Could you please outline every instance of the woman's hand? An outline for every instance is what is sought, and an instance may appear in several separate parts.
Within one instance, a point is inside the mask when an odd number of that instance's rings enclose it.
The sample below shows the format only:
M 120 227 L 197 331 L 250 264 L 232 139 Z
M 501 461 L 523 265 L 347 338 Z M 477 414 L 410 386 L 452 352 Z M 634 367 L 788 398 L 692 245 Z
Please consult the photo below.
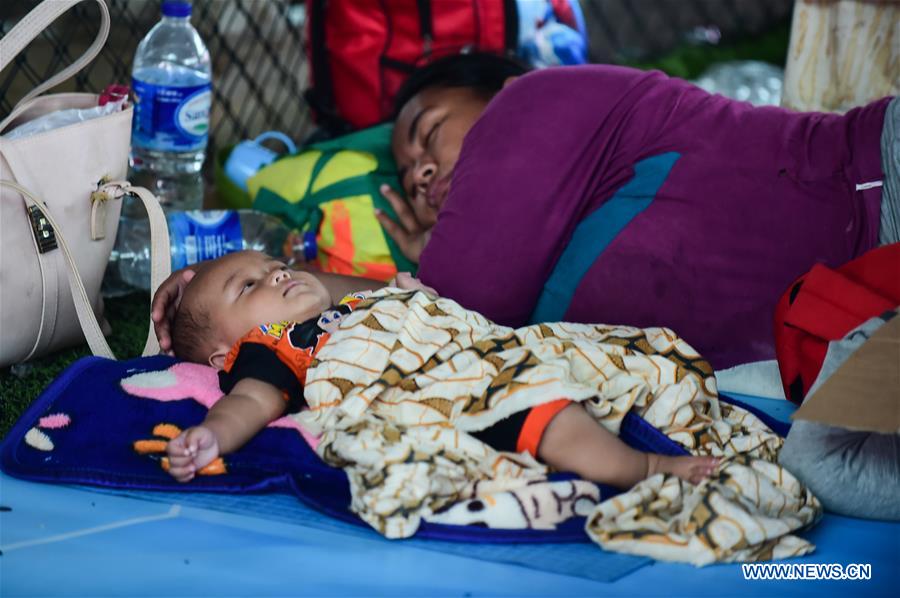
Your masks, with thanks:
M 381 210 L 375 210 L 375 215 L 386 232 L 397 244 L 402 253 L 414 263 L 418 263 L 422 252 L 430 237 L 430 231 L 436 220 L 436 213 L 426 203 L 423 198 L 418 198 L 414 201 L 412 206 L 387 185 L 382 185 L 380 191 L 396 212 L 398 221 L 392 219 Z
M 438 293 L 431 287 L 424 285 L 419 279 L 414 277 L 409 272 L 399 272 L 396 277 L 389 282 L 387 285 L 399 288 L 403 290 L 410 290 L 423 291 L 433 296 L 437 297 Z
M 159 342 L 161 353 L 172 354 L 172 346 L 170 329 L 177 309 L 183 296 L 184 290 L 188 284 L 196 274 L 196 270 L 192 268 L 184 268 L 173 273 L 162 283 L 155 293 L 151 303 L 151 319 L 153 323 L 155 332 Z

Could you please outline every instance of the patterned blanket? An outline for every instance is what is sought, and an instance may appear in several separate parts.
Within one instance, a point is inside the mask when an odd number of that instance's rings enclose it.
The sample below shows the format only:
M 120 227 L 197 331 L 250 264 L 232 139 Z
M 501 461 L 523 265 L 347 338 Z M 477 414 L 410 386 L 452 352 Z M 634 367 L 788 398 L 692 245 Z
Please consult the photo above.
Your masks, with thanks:
M 693 454 L 724 457 L 714 476 L 696 486 L 664 474 L 654 475 L 629 491 L 595 505 L 587 520 L 587 534 L 606 549 L 702 565 L 714 562 L 761 560 L 806 554 L 814 547 L 791 533 L 818 520 L 822 510 L 817 498 L 776 462 L 783 441 L 750 412 L 718 401 L 712 368 L 670 329 L 570 324 L 543 324 L 514 329 L 498 326 L 446 299 L 433 299 L 424 293 L 383 290 L 362 302 L 318 353 L 308 373 L 305 395 L 311 409 L 296 416 L 304 427 L 321 436 L 316 452 L 329 464 L 344 468 L 350 479 L 353 511 L 390 539 L 413 535 L 422 521 L 465 501 L 476 501 L 502 491 L 518 491 L 547 477 L 547 468 L 525 455 L 498 452 L 470 435 L 516 412 L 560 397 L 582 402 L 597 421 L 616 434 L 625 415 L 632 410 Z

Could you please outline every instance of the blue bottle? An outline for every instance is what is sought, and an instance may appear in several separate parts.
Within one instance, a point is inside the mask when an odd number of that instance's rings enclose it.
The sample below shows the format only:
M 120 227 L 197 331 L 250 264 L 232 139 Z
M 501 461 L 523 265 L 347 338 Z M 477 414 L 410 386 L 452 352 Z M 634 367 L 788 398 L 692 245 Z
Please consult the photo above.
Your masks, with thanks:
M 313 262 L 317 256 L 316 232 L 295 233 L 276 216 L 253 210 L 200 210 L 194 211 L 168 211 L 166 215 L 170 239 L 171 266 L 173 271 L 236 251 L 251 249 L 297 264 Z M 115 246 L 111 253 L 103 285 L 104 296 L 118 296 L 138 289 L 149 290 L 151 264 L 149 223 L 148 219 L 124 218 L 120 224 Z
M 140 42 L 135 55 L 132 73 L 132 86 L 135 104 L 132 131 L 131 167 L 135 182 L 151 189 L 160 199 L 165 208 L 180 210 L 201 208 L 203 195 L 202 168 L 208 139 L 211 98 L 211 67 L 209 53 L 198 33 L 190 23 L 192 6 L 184 0 L 164 0 L 162 4 L 162 18 Z

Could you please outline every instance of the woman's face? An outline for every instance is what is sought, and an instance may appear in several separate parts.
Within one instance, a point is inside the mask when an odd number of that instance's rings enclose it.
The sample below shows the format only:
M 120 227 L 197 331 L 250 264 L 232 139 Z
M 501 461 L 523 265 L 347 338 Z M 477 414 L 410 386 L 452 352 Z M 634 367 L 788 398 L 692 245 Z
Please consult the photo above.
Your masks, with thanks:
M 467 87 L 440 88 L 432 87 L 423 90 L 408 101 L 398 115 L 392 135 L 392 149 L 398 165 L 400 182 L 420 221 L 432 225 L 447 196 L 452 172 L 459 156 L 464 137 L 482 113 L 488 102 L 488 98 Z

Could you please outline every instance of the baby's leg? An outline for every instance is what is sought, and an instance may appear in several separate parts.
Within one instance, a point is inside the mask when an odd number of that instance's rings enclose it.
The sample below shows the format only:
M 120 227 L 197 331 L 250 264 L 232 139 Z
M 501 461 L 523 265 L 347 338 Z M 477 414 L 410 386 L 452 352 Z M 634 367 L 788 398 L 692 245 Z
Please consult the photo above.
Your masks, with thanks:
M 575 473 L 585 479 L 613 485 L 625 489 L 656 473 L 671 473 L 694 484 L 711 475 L 717 462 L 716 458 L 691 456 L 675 457 L 644 453 L 631 448 L 601 425 L 579 404 L 574 403 L 561 410 L 547 425 L 538 447 L 538 458 L 557 469 Z

